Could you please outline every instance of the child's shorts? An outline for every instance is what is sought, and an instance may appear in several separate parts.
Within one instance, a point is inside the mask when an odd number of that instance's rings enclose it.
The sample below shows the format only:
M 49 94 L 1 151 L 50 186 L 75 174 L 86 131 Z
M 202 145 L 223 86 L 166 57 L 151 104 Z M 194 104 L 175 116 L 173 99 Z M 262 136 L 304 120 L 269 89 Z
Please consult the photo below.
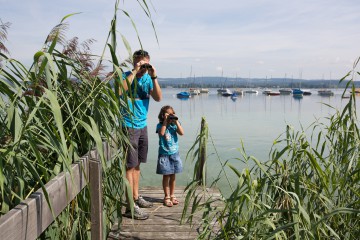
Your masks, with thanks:
M 167 175 L 174 174 L 183 172 L 182 171 L 182 162 L 180 158 L 179 152 L 176 153 L 171 155 L 159 155 L 158 158 L 156 174 Z

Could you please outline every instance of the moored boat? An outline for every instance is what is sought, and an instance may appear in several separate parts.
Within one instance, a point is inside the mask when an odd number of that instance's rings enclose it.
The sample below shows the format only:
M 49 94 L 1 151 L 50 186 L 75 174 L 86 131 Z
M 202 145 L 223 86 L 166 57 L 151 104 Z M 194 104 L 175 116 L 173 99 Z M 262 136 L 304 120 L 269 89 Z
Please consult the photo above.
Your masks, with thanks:
M 293 96 L 303 96 L 303 91 L 301 89 L 297 88 L 298 89 L 293 89 L 292 92 Z
M 245 93 L 258 94 L 258 91 L 257 90 L 249 89 L 251 90 L 246 90 Z
M 311 91 L 307 90 L 303 90 L 303 94 L 304 96 L 308 96 L 312 94 Z
M 261 92 L 266 95 L 267 95 L 272 91 L 270 89 L 266 89 Z
M 236 100 L 238 98 L 238 94 L 237 94 L 233 92 L 230 97 L 231 97 L 232 100 Z
M 190 94 L 193 95 L 199 95 L 200 94 L 200 90 L 196 88 L 190 88 L 189 91 Z
M 221 94 L 225 92 L 230 91 L 229 89 L 225 88 L 219 88 L 221 89 L 217 89 L 217 93 L 220 94 Z
M 188 92 L 182 91 L 184 92 L 180 92 L 176 94 L 177 98 L 184 99 L 186 99 L 190 97 L 190 93 Z
M 201 88 L 200 91 L 200 93 L 209 93 L 209 89 L 207 88 Z
M 269 96 L 276 96 L 280 95 L 280 92 L 274 92 L 272 91 L 266 94 Z
M 243 95 L 244 91 L 243 90 L 239 88 L 235 88 L 233 91 L 234 94 L 239 95 Z
M 360 94 L 360 88 L 355 88 L 354 91 L 355 94 Z M 353 90 L 349 91 L 352 93 Z
M 318 94 L 321 96 L 334 96 L 334 92 L 333 92 L 329 89 L 320 89 L 322 90 L 318 90 Z
M 223 97 L 224 96 L 227 97 L 232 95 L 232 93 L 228 88 L 227 91 L 221 93 Z
M 279 93 L 282 95 L 290 95 L 292 93 L 292 89 L 288 88 L 281 88 L 280 90 L 279 88 Z

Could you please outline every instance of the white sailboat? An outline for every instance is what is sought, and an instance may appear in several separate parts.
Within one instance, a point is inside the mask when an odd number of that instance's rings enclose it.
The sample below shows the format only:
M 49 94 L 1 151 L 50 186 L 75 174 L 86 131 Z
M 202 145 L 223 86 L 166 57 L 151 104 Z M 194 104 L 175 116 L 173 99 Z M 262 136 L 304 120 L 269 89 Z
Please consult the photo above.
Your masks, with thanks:
M 318 94 L 321 96 L 334 96 L 334 92 L 329 89 L 320 89 L 319 91 L 318 89 Z M 329 86 L 330 88 L 331 76 L 331 72 L 330 75 Z
M 245 93 L 254 94 L 258 94 L 258 91 L 253 89 L 247 89 L 246 91 L 245 89 Z M 248 83 L 250 80 L 250 74 L 249 72 L 249 76 Z

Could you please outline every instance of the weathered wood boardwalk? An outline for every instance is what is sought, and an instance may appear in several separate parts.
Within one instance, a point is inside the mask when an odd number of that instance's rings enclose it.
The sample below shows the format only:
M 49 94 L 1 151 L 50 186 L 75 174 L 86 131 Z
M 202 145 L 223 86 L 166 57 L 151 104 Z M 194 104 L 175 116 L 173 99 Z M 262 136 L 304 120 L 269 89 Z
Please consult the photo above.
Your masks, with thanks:
M 180 221 L 184 205 L 186 193 L 184 193 L 184 187 L 176 187 L 175 194 L 180 203 L 181 204 L 171 207 L 167 207 L 163 205 L 163 198 L 164 196 L 162 187 L 148 187 L 140 189 L 140 193 L 145 199 L 154 203 L 154 207 L 145 210 L 150 214 L 149 219 L 145 220 L 135 220 L 124 217 L 119 230 L 114 230 L 118 228 L 117 224 L 112 228 L 114 229 L 109 235 L 108 240 L 123 239 L 135 239 L 140 240 L 144 239 L 148 240 L 175 239 L 195 239 L 199 234 L 200 230 L 198 226 L 201 219 L 201 215 L 197 216 L 193 219 L 194 226 L 192 228 L 189 223 L 182 224 L 181 226 Z M 220 198 L 220 192 L 216 189 L 208 189 L 207 193 L 213 198 Z

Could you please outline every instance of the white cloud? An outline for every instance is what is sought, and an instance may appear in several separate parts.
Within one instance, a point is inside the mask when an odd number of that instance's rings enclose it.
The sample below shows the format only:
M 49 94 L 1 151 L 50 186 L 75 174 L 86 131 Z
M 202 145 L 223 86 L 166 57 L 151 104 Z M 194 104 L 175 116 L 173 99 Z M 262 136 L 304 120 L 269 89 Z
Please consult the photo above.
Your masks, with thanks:
M 277 74 L 281 77 L 286 73 L 290 75 L 298 75 L 299 69 L 303 69 L 303 78 L 318 78 L 332 70 L 334 78 L 340 78 L 347 72 L 360 53 L 358 44 L 360 23 L 360 2 L 355 0 L 336 1 L 332 0 L 304 1 L 268 0 L 255 1 L 247 0 L 226 0 L 222 1 L 206 0 L 197 0 L 169 1 L 151 0 L 156 10 L 151 12 L 159 42 L 158 44 L 151 24 L 136 1 L 121 1 L 120 8 L 126 10 L 134 20 L 144 47 L 150 51 L 153 62 L 163 77 L 176 77 L 180 74 L 187 76 L 191 65 L 195 75 L 217 75 L 223 71 L 225 75 L 248 75 L 250 70 L 252 77 L 264 77 L 270 73 Z M 34 53 L 40 49 L 47 34 L 65 15 L 76 12 L 83 12 L 66 20 L 70 25 L 67 35 L 69 38 L 77 36 L 82 40 L 93 38 L 97 40 L 93 47 L 93 53 L 101 54 L 110 27 L 110 23 L 114 10 L 115 1 L 101 0 L 79 0 L 75 1 L 65 0 L 43 1 L 37 0 L 27 1 L 23 0 L 13 1 L 0 0 L 1 7 L 0 14 L 2 20 L 12 22 L 7 45 L 14 58 L 30 62 Z M 124 34 L 134 50 L 140 48 L 135 31 L 129 18 L 119 10 L 118 27 L 119 35 Z M 128 55 L 118 39 L 118 55 L 124 59 Z

